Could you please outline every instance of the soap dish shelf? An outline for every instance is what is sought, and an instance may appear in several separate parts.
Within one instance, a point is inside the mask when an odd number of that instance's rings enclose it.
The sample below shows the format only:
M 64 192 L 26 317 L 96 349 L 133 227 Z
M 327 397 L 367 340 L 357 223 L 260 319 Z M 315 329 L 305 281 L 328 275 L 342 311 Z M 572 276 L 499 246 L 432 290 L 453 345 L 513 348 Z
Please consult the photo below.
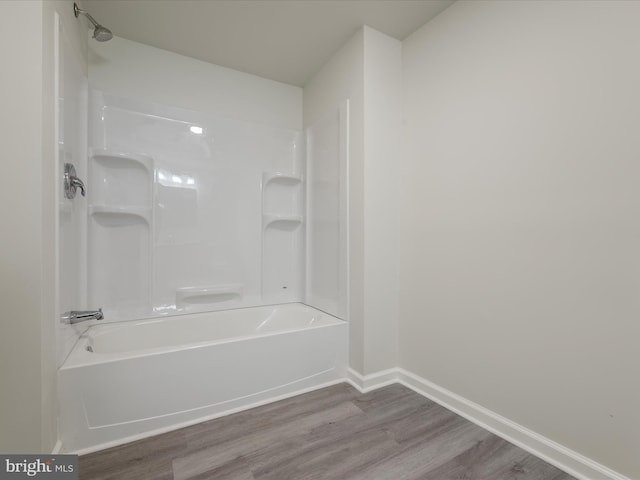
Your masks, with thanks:
M 116 205 L 89 205 L 88 210 L 89 215 L 100 217 L 100 216 L 107 217 L 111 217 L 113 221 L 119 217 L 123 219 L 130 218 L 136 218 L 143 221 L 150 226 L 151 222 L 151 208 L 147 207 Z
M 303 221 L 303 217 L 300 215 L 291 215 L 269 214 L 265 214 L 263 217 L 263 222 L 264 228 L 273 227 L 278 227 L 295 226 L 301 224 Z
M 302 175 L 295 173 L 273 172 L 264 172 L 263 175 L 263 179 L 262 183 L 263 187 L 264 187 L 271 183 L 278 183 L 284 185 L 297 185 L 302 183 L 303 179 Z
M 150 173 L 153 173 L 153 158 L 146 154 L 126 152 L 104 149 L 92 149 L 91 156 L 94 160 L 106 166 L 108 165 L 115 166 L 126 166 L 135 167 L 137 166 L 142 167 Z
M 242 299 L 244 292 L 244 284 L 225 284 L 223 285 L 202 286 L 190 287 L 181 287 L 176 290 L 176 307 L 183 308 L 192 305 L 197 305 L 218 303 Z

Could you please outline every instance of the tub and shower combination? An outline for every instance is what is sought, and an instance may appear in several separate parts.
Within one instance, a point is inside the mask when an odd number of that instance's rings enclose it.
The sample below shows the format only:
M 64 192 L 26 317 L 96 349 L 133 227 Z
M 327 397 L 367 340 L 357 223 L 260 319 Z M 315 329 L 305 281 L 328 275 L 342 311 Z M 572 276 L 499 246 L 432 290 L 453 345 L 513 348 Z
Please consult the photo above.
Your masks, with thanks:
M 311 141 L 301 131 L 121 97 L 89 90 L 89 150 L 86 162 L 78 172 L 87 172 L 86 207 L 65 197 L 67 210 L 86 213 L 85 232 L 77 238 L 86 238 L 86 291 L 69 296 L 91 308 L 103 307 L 105 318 L 82 333 L 65 324 L 65 343 L 60 355 L 59 390 L 61 440 L 65 451 L 84 453 L 165 431 L 346 379 L 348 332 L 346 317 L 346 234 L 342 223 L 346 217 L 346 203 L 339 201 L 345 189 L 340 186 L 339 154 L 327 155 L 327 145 L 339 148 L 345 123 L 338 114 L 310 131 Z M 78 265 L 64 278 L 71 278 L 85 267 Z
M 80 338 L 59 372 L 61 438 L 66 451 L 85 453 L 198 422 L 237 410 L 338 382 L 346 377 L 348 331 L 346 322 L 302 304 L 280 305 L 176 316 L 160 319 L 121 322 L 91 326 Z

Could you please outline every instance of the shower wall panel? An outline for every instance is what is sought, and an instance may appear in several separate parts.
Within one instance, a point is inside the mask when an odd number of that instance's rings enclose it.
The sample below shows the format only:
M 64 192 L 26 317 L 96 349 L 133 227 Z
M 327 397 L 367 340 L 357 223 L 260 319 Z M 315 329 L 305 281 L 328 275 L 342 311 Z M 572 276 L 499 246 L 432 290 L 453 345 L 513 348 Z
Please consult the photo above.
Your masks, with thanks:
M 64 164 L 69 163 L 74 164 L 78 178 L 85 180 L 87 172 L 87 106 L 88 84 L 85 65 L 82 58 L 77 55 L 70 32 L 63 28 L 62 22 L 57 21 L 55 40 L 56 60 L 56 167 L 55 195 L 57 207 L 57 246 L 56 275 L 57 290 L 56 294 L 57 300 L 56 310 L 60 314 L 72 310 L 81 310 L 89 307 L 86 303 L 86 210 L 87 200 L 78 192 L 73 200 L 65 197 L 63 186 Z M 56 360 L 58 367 L 62 364 L 79 336 L 86 327 L 82 324 L 72 325 L 62 322 L 58 318 L 54 319 L 56 327 Z
M 343 319 L 347 319 L 348 309 L 348 134 L 349 101 L 346 100 L 330 114 L 307 129 L 307 184 L 306 263 L 305 302 L 310 305 Z
M 103 306 L 108 319 L 123 319 L 260 305 L 285 301 L 301 301 L 303 262 L 304 163 L 301 132 L 231 119 L 210 114 L 126 99 L 93 91 L 91 102 L 91 132 L 89 208 L 89 295 L 91 304 Z

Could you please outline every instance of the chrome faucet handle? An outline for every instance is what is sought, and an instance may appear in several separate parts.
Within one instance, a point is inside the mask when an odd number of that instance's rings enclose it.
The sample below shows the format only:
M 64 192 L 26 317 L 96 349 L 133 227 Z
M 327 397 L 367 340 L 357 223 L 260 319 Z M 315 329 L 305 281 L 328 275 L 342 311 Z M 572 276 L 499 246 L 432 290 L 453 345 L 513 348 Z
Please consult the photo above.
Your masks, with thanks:
M 65 163 L 64 168 L 64 191 L 66 199 L 74 199 L 76 195 L 77 188 L 80 188 L 81 194 L 82 196 L 86 196 L 86 192 L 84 183 L 76 175 L 76 171 L 74 165 L 70 163 Z
M 71 188 L 80 188 L 81 192 L 82 197 L 86 196 L 85 187 L 83 183 L 78 177 L 71 175 L 70 178 L 70 182 Z

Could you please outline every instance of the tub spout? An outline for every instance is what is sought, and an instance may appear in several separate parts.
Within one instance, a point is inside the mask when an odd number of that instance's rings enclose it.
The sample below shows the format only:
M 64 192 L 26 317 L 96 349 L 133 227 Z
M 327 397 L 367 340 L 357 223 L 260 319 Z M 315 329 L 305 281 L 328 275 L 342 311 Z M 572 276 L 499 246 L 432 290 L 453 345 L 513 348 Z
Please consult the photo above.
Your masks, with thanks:
M 89 320 L 102 320 L 104 317 L 101 307 L 97 310 L 77 311 L 70 311 L 63 314 L 63 321 L 73 324 Z

